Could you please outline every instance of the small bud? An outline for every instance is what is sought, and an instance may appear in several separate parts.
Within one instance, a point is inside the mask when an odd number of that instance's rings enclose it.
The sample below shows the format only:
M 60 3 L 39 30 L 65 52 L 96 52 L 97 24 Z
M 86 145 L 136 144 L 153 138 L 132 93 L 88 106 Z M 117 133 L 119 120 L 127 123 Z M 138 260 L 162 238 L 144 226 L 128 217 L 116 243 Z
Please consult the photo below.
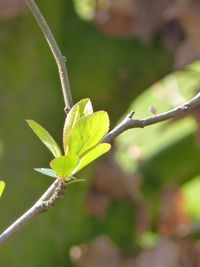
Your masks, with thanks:
M 150 110 L 150 111 L 154 116 L 157 115 L 157 111 L 155 107 L 153 106 L 151 106 L 149 110 Z
M 63 61 L 66 62 L 67 58 L 64 56 L 62 56 Z

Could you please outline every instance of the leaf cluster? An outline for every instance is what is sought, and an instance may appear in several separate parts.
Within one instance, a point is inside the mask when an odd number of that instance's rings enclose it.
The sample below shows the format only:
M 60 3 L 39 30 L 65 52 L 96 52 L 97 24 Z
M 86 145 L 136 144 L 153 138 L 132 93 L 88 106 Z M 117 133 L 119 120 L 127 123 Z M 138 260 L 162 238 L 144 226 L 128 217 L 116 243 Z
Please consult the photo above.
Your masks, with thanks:
M 49 132 L 36 122 L 32 120 L 27 120 L 28 124 L 39 138 L 52 153 L 55 158 L 50 163 L 51 169 L 42 168 L 34 170 L 52 177 L 74 182 L 73 175 L 82 169 L 90 163 L 105 153 L 108 152 L 111 146 L 107 143 L 101 143 L 109 129 L 109 118 L 107 112 L 103 111 L 93 112 L 91 101 L 88 99 L 82 99 L 81 101 L 74 105 L 67 115 L 64 125 L 63 134 L 63 155 L 59 146 Z

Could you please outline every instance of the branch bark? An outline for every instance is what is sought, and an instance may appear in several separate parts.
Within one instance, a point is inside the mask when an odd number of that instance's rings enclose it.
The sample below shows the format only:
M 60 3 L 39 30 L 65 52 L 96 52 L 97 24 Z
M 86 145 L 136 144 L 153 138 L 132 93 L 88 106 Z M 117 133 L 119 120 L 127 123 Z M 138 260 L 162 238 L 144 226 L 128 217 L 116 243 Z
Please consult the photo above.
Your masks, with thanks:
M 22 228 L 36 217 L 55 205 L 63 195 L 65 190 L 66 184 L 58 179 L 47 189 L 47 190 L 35 204 L 9 227 L 0 235 L 0 247 L 16 233 L 22 229 Z M 62 54 L 52 33 L 48 25 L 39 9 L 33 0 L 25 0 L 31 11 L 42 31 L 48 43 L 57 64 L 58 69 L 62 88 L 63 95 L 65 106 L 65 112 L 67 113 L 73 105 L 73 103 L 69 81 L 66 67 L 65 63 L 66 59 Z
M 62 89 L 65 105 L 65 109 L 66 113 L 73 105 L 73 102 L 69 82 L 68 75 L 65 63 L 66 62 L 66 58 L 62 55 L 60 50 L 52 33 L 48 25 L 39 9 L 35 3 L 34 0 L 25 0 L 31 11 L 42 31 L 48 43 L 54 57 L 57 64 L 58 69 L 61 83 Z
M 41 214 L 46 211 L 57 203 L 63 195 L 64 193 L 63 185 L 59 183 L 59 180 L 56 180 L 43 195 L 27 212 L 18 219 L 8 228 L 0 235 L 0 247 L 16 233 L 23 229 L 23 227 L 35 218 Z M 194 98 L 180 106 L 167 112 L 162 113 L 162 114 L 143 119 L 137 120 L 139 119 L 132 119 L 134 112 L 132 112 L 116 127 L 112 131 L 108 133 L 103 142 L 109 142 L 113 141 L 116 137 L 125 131 L 132 128 L 143 128 L 147 126 L 162 122 L 181 115 L 199 105 L 200 105 L 200 92 Z
M 18 232 L 24 228 L 24 226 L 30 222 L 35 218 L 46 211 L 55 206 L 56 203 L 61 199 L 64 194 L 66 186 L 66 182 L 65 182 L 61 180 L 57 179 L 41 197 L 31 208 L 20 217 L 3 232 L 0 236 L 0 247 L 2 247 L 4 243 L 5 243 Z
M 171 119 L 179 116 L 189 111 L 200 104 L 200 93 L 198 93 L 195 97 L 181 105 L 171 110 L 158 115 L 154 115 L 150 117 L 142 119 L 133 119 L 134 112 L 132 112 L 118 125 L 111 131 L 110 131 L 106 137 L 105 136 L 104 142 L 110 142 L 114 140 L 117 136 L 129 129 L 138 128 L 142 128 Z

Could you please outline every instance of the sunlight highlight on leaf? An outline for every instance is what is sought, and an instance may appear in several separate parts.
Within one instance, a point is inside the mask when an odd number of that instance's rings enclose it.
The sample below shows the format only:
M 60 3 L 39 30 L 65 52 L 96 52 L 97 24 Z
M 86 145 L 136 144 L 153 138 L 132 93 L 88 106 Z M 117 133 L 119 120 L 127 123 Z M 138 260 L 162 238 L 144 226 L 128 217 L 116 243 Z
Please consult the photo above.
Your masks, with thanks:
M 80 156 L 84 153 L 91 149 L 102 141 L 108 131 L 109 127 L 109 119 L 108 114 L 104 111 L 99 111 L 87 116 L 80 119 L 72 130 L 69 138 L 68 147 L 68 154 L 76 155 Z
M 77 172 L 96 159 L 110 150 L 111 146 L 110 144 L 104 143 L 102 144 L 100 144 L 91 150 L 85 155 L 82 157 L 77 167 L 74 171 L 73 174 L 77 173 Z
M 63 135 L 63 143 L 65 154 L 67 154 L 67 146 L 70 134 L 72 130 L 80 118 L 81 118 L 88 115 L 93 113 L 93 110 L 91 102 L 89 99 L 82 99 L 82 100 L 75 104 L 70 111 L 67 116 L 64 124 Z
M 64 156 L 57 158 L 51 161 L 50 164 L 51 168 L 63 179 L 67 178 L 68 177 L 72 174 L 73 171 L 76 167 L 79 161 L 79 158 L 76 156 Z
M 3 192 L 5 188 L 5 182 L 4 181 L 0 181 L 0 197 L 1 197 Z

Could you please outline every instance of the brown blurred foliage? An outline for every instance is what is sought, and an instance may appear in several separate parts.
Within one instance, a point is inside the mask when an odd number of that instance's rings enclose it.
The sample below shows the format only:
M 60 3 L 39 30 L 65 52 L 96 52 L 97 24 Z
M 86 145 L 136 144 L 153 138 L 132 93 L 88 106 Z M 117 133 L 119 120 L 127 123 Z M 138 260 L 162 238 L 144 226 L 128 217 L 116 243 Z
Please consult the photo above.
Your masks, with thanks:
M 140 252 L 137 256 L 130 256 L 122 257 L 119 250 L 116 246 L 110 239 L 105 236 L 101 236 L 87 244 L 83 244 L 72 248 L 70 253 L 72 261 L 79 267 L 121 267 L 162 267 L 196 267 L 200 266 L 200 249 L 199 245 L 196 245 L 189 241 L 183 241 L 175 242 L 171 240 L 162 238 L 159 242 L 154 248 Z
M 107 5 L 102 6 L 100 0 L 96 0 L 96 9 L 95 22 L 101 30 L 111 35 L 121 37 L 131 37 L 136 36 L 141 40 L 147 42 L 156 34 L 160 35 L 164 45 L 169 49 L 175 52 L 175 67 L 180 68 L 189 63 L 200 56 L 200 36 L 199 32 L 200 26 L 200 0 L 113 0 L 107 1 Z
M 22 13 L 24 13 L 25 10 L 27 10 L 26 4 L 24 0 L 0 0 L 0 18 L 4 18 L 11 17 L 18 15 Z

